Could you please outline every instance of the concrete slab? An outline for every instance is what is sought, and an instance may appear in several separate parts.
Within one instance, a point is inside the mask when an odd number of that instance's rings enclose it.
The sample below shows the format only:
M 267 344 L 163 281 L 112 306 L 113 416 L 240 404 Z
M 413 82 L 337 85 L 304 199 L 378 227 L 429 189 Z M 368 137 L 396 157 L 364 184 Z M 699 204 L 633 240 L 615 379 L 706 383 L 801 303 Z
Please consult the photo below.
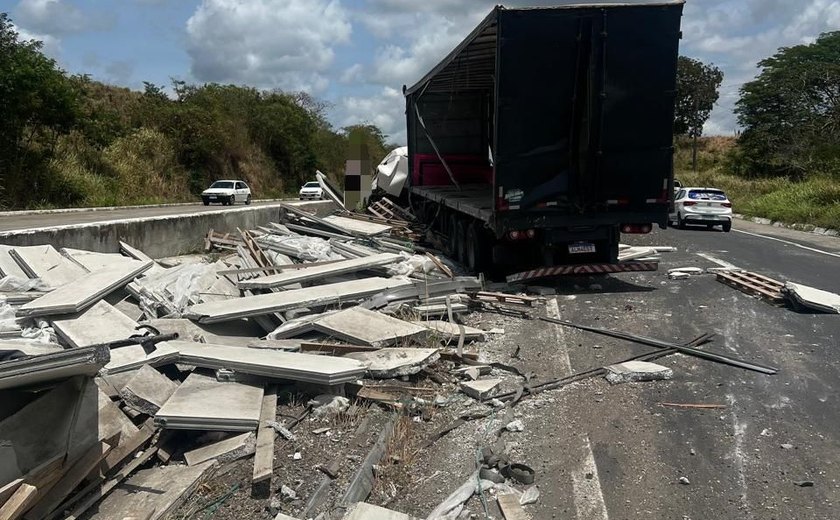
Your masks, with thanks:
M 7 276 L 14 276 L 20 278 L 29 278 L 29 277 L 10 254 L 10 251 L 15 248 L 10 246 L 0 245 L 0 278 Z
M 364 502 L 358 502 L 349 508 L 342 520 L 418 520 L 409 515 Z
M 221 465 L 253 454 L 255 450 L 256 438 L 253 432 L 248 432 L 206 445 L 183 454 L 187 465 L 193 466 L 211 460 L 217 460 Z
M 91 307 L 79 313 L 64 316 L 51 320 L 52 326 L 62 339 L 71 347 L 75 348 L 126 339 L 133 335 L 138 334 L 136 322 L 106 302 L 101 300 Z
M 367 222 L 351 218 L 334 215 L 323 217 L 323 220 L 331 224 L 348 231 L 356 235 L 367 236 L 372 236 L 384 233 L 392 229 L 392 226 L 371 222 Z
M 155 423 L 167 429 L 185 429 L 227 431 L 254 431 L 258 424 L 263 394 L 263 387 L 237 382 L 219 382 L 215 377 L 195 372 L 190 374 L 158 412 L 155 418 Z
M 465 381 L 460 383 L 460 387 L 461 391 L 477 400 L 484 400 L 491 397 L 502 380 L 497 378 L 490 378 L 492 379 L 487 379 L 472 381 Z
M 144 365 L 157 366 L 177 361 L 178 353 L 177 349 L 172 346 L 171 342 L 163 342 L 155 345 L 155 350 L 150 353 L 146 353 L 141 345 L 133 345 L 111 349 L 110 354 L 111 359 L 102 369 L 102 373 L 110 375 L 135 370 Z
M 239 281 L 238 287 L 245 289 L 265 289 L 286 286 L 291 284 L 321 280 L 327 277 L 356 272 L 389 265 L 401 260 L 401 256 L 391 253 L 381 253 L 376 255 L 340 261 L 323 265 L 318 265 L 286 270 L 276 274 Z
M 402 320 L 377 312 L 358 307 L 353 307 L 319 318 L 312 323 L 314 330 L 355 344 L 375 346 L 379 347 L 391 345 L 413 339 L 423 339 L 429 331 L 426 327 Z
M 23 388 L 47 382 L 60 380 L 75 376 L 93 376 L 109 361 L 110 357 L 108 348 L 103 346 L 80 349 L 63 350 L 34 356 L 30 358 L 7 361 L 0 364 L 0 390 L 15 388 Z
M 437 320 L 430 320 L 426 321 L 416 321 L 413 323 L 429 328 L 432 332 L 432 336 L 448 340 L 460 338 L 460 334 L 458 325 L 447 321 Z M 485 332 L 479 329 L 467 326 L 463 326 L 464 328 L 465 340 L 479 340 L 484 338 Z
M 605 367 L 608 371 L 606 378 L 610 383 L 615 384 L 639 381 L 647 381 L 671 379 L 673 375 L 672 369 L 653 363 L 642 361 L 630 361 L 612 365 Z
M 387 289 L 407 286 L 412 283 L 407 280 L 374 277 L 281 292 L 244 297 L 231 301 L 203 303 L 191 306 L 187 311 L 186 316 L 207 323 L 227 321 L 244 317 L 265 315 L 309 306 L 326 305 L 354 300 L 367 297 Z
M 416 348 L 404 348 L 395 347 L 385 348 L 371 352 L 358 352 L 348 353 L 343 357 L 357 360 L 366 366 L 368 375 L 375 378 L 394 378 L 417 373 L 440 358 L 438 349 Z
M 218 464 L 213 460 L 194 466 L 170 465 L 141 470 L 115 489 L 103 499 L 90 519 L 105 520 L 137 518 L 139 513 L 144 520 L 157 520 L 165 518 L 188 498 L 199 484 L 211 474 Z
M 132 259 L 117 253 L 103 253 L 71 248 L 61 248 L 60 253 L 81 266 L 89 272 L 118 266 L 126 262 L 130 262 Z
M 226 368 L 247 374 L 272 378 L 330 385 L 343 383 L 357 379 L 363 375 L 365 370 L 361 363 L 351 359 L 273 350 L 236 347 L 212 344 L 201 344 L 192 342 L 174 341 L 169 343 L 178 350 L 180 362 L 200 367 L 215 369 Z
M 36 246 L 29 246 L 15 247 L 9 253 L 29 278 L 40 278 L 43 282 L 52 287 L 57 288 L 74 281 L 87 273 L 85 269 L 63 256 L 52 245 L 40 245 Z
M 155 415 L 177 389 L 179 385 L 148 365 L 144 365 L 140 368 L 123 388 L 119 390 L 119 395 L 127 406 L 137 411 L 151 416 Z
M 625 261 L 658 255 L 656 249 L 648 247 L 631 247 L 626 249 L 619 252 L 618 257 L 618 261 Z
M 78 312 L 92 305 L 112 291 L 123 286 L 151 266 L 151 262 L 132 261 L 132 263 L 77 276 L 71 281 L 37 299 L 22 306 L 18 310 L 18 315 L 31 317 L 67 314 Z
M 783 292 L 790 298 L 800 305 L 808 308 L 836 314 L 840 313 L 840 295 L 804 285 L 791 282 L 786 282 Z

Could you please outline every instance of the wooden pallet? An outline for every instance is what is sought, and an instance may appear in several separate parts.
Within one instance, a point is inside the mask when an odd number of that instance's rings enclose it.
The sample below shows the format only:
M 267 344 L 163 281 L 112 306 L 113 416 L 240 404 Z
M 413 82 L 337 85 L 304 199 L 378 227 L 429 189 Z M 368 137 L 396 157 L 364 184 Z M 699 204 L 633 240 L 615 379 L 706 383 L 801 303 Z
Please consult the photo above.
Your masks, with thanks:
M 785 286 L 782 282 L 759 274 L 747 271 L 728 271 L 726 272 L 717 272 L 716 277 L 717 281 L 728 285 L 748 294 L 769 300 L 774 303 L 781 303 L 785 300 L 780 290 Z

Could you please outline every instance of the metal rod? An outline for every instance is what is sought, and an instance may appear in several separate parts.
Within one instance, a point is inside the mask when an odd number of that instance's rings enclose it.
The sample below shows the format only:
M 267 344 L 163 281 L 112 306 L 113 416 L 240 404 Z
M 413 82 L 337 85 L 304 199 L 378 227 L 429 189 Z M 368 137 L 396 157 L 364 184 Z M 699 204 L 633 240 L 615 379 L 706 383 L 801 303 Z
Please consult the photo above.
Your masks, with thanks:
M 778 368 L 738 359 L 725 354 L 701 350 L 668 342 L 613 330 L 576 324 L 567 321 L 544 317 L 538 317 L 543 321 L 609 336 L 663 349 L 676 349 L 680 352 L 697 357 L 770 375 L 778 373 Z

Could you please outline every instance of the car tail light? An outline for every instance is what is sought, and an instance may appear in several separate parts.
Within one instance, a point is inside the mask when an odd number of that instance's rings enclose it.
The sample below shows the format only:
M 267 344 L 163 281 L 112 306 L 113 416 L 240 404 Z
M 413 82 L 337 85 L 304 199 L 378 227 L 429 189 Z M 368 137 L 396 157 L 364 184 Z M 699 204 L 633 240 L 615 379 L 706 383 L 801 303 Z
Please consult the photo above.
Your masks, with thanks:
M 697 202 L 691 201 L 685 201 L 681 204 L 683 204 L 683 206 L 693 206 L 697 204 Z
M 621 227 L 621 232 L 631 234 L 642 234 L 649 233 L 652 228 L 651 224 L 623 224 Z
M 722 207 L 731 208 L 732 206 L 731 202 L 723 202 L 725 203 L 721 203 L 721 205 Z

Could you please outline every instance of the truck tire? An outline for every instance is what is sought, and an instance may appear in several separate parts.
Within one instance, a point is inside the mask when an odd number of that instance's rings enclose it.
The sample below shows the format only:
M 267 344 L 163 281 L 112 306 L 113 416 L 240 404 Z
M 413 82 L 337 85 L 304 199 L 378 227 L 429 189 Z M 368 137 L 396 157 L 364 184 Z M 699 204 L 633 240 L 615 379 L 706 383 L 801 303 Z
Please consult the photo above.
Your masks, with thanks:
M 465 245 L 465 264 L 468 269 L 475 274 L 484 272 L 488 264 L 487 258 L 488 256 L 488 242 L 485 235 L 475 222 L 467 226 Z
M 445 232 L 448 238 L 448 247 L 451 258 L 457 260 L 458 254 L 458 218 L 456 213 L 450 213 L 446 221 L 446 227 Z
M 466 245 L 467 239 L 467 230 L 469 226 L 465 220 L 461 218 L 456 218 L 456 228 L 457 232 L 455 234 L 457 238 L 457 258 L 460 263 L 464 264 L 466 263 L 467 249 Z

